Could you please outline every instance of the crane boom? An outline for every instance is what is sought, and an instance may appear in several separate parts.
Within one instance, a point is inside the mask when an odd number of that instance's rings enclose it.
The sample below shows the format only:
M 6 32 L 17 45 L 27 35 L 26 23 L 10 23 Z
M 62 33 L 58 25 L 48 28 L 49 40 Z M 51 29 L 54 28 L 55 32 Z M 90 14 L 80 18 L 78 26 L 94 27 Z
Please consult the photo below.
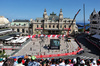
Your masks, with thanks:
M 69 26 L 67 35 L 68 35 L 69 38 L 69 32 L 70 28 L 74 21 L 77 15 L 80 11 L 82 9 L 79 9 L 77 13 L 75 15 L 73 19 L 71 24 Z

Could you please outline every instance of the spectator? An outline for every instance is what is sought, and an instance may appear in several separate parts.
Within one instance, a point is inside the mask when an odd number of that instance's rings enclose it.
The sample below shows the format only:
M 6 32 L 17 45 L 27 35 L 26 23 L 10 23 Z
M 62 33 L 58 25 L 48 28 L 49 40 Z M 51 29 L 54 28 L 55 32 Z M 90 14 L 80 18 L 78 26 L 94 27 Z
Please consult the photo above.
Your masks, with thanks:
M 92 60 L 94 61 L 91 63 L 91 66 L 97 66 L 96 60 Z
M 100 59 L 97 61 L 97 65 L 100 66 Z
M 31 60 L 27 58 L 24 64 L 26 66 L 28 66 L 28 64 L 30 61 Z
M 65 61 L 65 66 L 71 66 L 69 64 L 69 60 L 67 58 Z
M 8 58 L 8 60 L 7 58 L 5 62 L 4 60 L 3 66 L 13 66 L 14 64 L 14 59 L 10 58 Z
M 32 55 L 31 60 L 28 64 L 28 66 L 39 66 L 39 65 L 36 61 L 35 62 L 36 58 L 37 57 L 33 56 Z
M 60 63 L 59 66 L 65 66 L 65 62 L 64 59 L 60 59 Z
M 25 66 L 20 62 L 22 62 L 22 58 L 19 58 L 18 60 L 18 64 L 15 65 L 17 66 Z
M 14 59 L 14 66 L 16 66 L 17 63 L 18 65 L 17 59 Z
M 53 59 L 51 61 L 52 64 L 49 66 L 56 66 L 56 61 L 57 60 Z
M 85 62 L 83 58 L 80 63 L 82 65 L 80 66 L 85 66 Z
M 80 57 L 78 57 L 76 58 L 77 62 L 76 60 L 77 63 L 73 65 L 76 66 L 80 66 Z
M 4 59 L 0 58 L 0 66 L 4 65 L 3 64 L 3 60 Z

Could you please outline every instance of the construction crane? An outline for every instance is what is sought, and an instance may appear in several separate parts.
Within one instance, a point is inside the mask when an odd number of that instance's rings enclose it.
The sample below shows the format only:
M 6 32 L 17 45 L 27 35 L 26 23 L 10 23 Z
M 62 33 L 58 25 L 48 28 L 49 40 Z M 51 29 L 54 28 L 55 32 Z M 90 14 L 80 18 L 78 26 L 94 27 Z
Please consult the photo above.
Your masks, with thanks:
M 74 21 L 77 15 L 80 11 L 82 9 L 79 9 L 77 13 L 75 15 L 73 19 L 71 25 L 70 23 L 68 30 L 67 35 L 69 38 L 69 34 L 70 28 Z

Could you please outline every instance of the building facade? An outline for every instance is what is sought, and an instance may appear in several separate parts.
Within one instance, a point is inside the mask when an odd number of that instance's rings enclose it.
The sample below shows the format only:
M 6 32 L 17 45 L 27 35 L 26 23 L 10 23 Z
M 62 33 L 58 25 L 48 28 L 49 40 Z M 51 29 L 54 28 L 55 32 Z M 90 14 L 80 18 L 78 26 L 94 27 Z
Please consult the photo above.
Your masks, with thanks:
M 33 34 L 43 34 L 41 33 L 50 34 L 67 34 L 68 29 L 70 24 L 71 24 L 73 19 L 68 18 L 64 18 L 63 16 L 62 9 L 60 9 L 60 12 L 58 17 L 53 11 L 48 17 L 47 12 L 45 8 L 43 15 L 43 18 L 36 18 L 35 22 L 34 20 L 33 23 Z M 77 31 L 78 33 L 78 28 L 75 21 L 77 20 L 75 20 L 72 25 L 69 33 L 72 34 L 76 33 Z
M 90 34 L 96 34 L 100 35 L 100 11 L 97 13 L 94 8 L 94 11 L 91 13 L 90 18 Z
M 30 35 L 34 32 L 32 32 L 32 27 L 29 25 L 31 25 L 31 21 L 27 20 L 15 20 L 10 23 L 9 28 L 10 28 L 14 31 L 23 33 L 21 34 L 23 35 Z

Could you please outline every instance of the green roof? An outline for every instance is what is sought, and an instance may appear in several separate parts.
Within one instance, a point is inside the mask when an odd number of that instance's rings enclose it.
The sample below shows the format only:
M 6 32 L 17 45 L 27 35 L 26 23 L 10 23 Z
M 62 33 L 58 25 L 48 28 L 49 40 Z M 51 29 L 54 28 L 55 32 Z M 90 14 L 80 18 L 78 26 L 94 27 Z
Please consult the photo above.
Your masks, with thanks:
M 11 25 L 15 25 L 13 24 L 18 25 L 20 24 L 21 25 L 27 24 L 31 24 L 28 22 L 12 22 Z

